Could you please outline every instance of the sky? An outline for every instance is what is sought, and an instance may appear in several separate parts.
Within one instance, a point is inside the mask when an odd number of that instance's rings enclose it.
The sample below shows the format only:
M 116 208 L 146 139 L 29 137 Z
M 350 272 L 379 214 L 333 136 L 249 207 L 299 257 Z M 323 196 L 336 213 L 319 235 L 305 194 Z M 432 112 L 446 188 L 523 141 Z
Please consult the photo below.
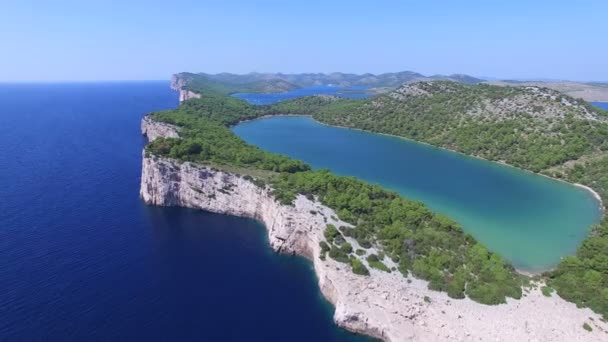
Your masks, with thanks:
M 0 81 L 67 81 L 168 79 L 171 74 L 182 71 L 215 73 L 282 72 L 286 73 L 327 72 L 379 73 L 410 70 L 426 74 L 466 73 L 474 76 L 507 79 L 565 79 L 583 81 L 608 81 L 608 0 L 550 1 L 541 0 L 479 1 L 455 0 L 397 1 L 376 0 L 360 1 L 313 0 L 299 1 L 199 1 L 111 0 L 65 1 L 2 0 L 0 7 Z

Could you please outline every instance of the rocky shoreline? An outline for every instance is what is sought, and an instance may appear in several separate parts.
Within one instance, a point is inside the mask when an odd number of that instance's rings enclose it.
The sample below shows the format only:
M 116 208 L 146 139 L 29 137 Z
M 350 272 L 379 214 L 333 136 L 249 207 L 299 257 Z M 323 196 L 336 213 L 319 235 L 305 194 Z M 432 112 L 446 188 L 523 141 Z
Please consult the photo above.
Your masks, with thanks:
M 522 300 L 508 299 L 507 304 L 492 306 L 483 305 L 467 299 L 457 300 L 449 298 L 445 293 L 427 290 L 427 282 L 410 277 L 406 278 L 397 272 L 391 273 L 370 269 L 370 276 L 360 276 L 353 274 L 349 267 L 328 258 L 321 261 L 319 242 L 324 240 L 323 231 L 328 222 L 338 226 L 348 224 L 337 220 L 333 209 L 299 195 L 294 206 L 281 205 L 273 198 L 268 188 L 261 188 L 249 178 L 205 166 L 143 154 L 140 196 L 147 204 L 165 206 L 181 206 L 260 220 L 266 226 L 271 247 L 277 252 L 302 255 L 313 263 L 322 294 L 335 306 L 334 322 L 345 329 L 388 341 L 605 341 L 608 337 L 608 325 L 589 309 L 578 309 L 575 304 L 567 302 L 554 294 L 550 298 L 542 295 L 539 283 L 525 291 Z M 178 127 L 156 122 L 146 116 L 142 121 L 142 132 L 151 140 L 161 137 L 178 137 Z M 582 328 L 585 322 L 593 328 L 590 333 Z

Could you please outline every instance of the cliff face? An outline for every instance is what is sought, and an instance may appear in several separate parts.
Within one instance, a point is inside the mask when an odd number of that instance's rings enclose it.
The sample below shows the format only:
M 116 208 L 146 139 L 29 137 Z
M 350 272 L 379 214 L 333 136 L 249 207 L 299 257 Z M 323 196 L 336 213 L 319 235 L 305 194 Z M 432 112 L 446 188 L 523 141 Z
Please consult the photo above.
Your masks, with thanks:
M 311 220 L 311 214 L 304 210 L 316 208 L 316 204 L 303 198 L 298 198 L 296 207 L 279 205 L 266 190 L 260 188 L 250 181 L 239 176 L 190 163 L 180 163 L 167 159 L 150 156 L 143 159 L 142 181 L 140 194 L 145 203 L 163 206 L 176 206 L 200 209 L 212 212 L 252 218 L 264 222 L 268 230 L 269 241 L 272 248 L 279 252 L 299 254 L 313 260 L 313 248 L 311 240 L 315 238 L 312 233 L 313 225 L 318 222 Z
M 268 189 L 263 189 L 243 177 L 191 163 L 181 163 L 168 159 L 144 155 L 143 162 L 140 196 L 146 203 L 161 206 L 178 206 L 205 210 L 207 211 L 257 219 L 266 225 L 270 245 L 276 252 L 301 255 L 312 261 L 319 279 L 319 285 L 324 296 L 337 308 L 335 316 L 336 322 L 349 330 L 388 340 L 399 340 L 390 338 L 380 329 L 389 322 L 372 323 L 358 306 L 369 305 L 367 296 L 355 297 L 374 288 L 367 289 L 369 279 L 352 274 L 349 266 L 330 260 L 319 260 L 320 249 L 319 242 L 323 240 L 323 230 L 328 222 L 338 226 L 347 224 L 331 218 L 336 216 L 333 211 L 317 202 L 309 200 L 303 196 L 298 197 L 293 206 L 282 205 L 274 200 Z
M 179 137 L 178 133 L 179 131 L 179 127 L 172 125 L 164 123 L 153 121 L 150 117 L 146 116 L 142 119 L 141 128 L 142 134 L 152 141 L 160 137 L 171 138 L 175 138 Z
M 335 307 L 334 321 L 340 326 L 352 331 L 389 341 L 602 341 L 608 336 L 608 326 L 589 309 L 579 309 L 556 296 L 544 297 L 538 288 L 527 291 L 526 297 L 518 301 L 509 299 L 507 305 L 485 306 L 467 299 L 453 300 L 444 293 L 428 290 L 426 282 L 410 277 L 405 278 L 398 272 L 388 273 L 372 269 L 367 277 L 353 274 L 349 266 L 330 259 L 321 260 L 319 242 L 324 240 L 323 231 L 328 223 L 338 226 L 350 225 L 339 220 L 333 209 L 299 195 L 292 206 L 282 205 L 274 199 L 268 188 L 261 188 L 245 177 L 205 166 L 143 154 L 140 196 L 146 203 L 161 206 L 179 206 L 257 219 L 266 226 L 270 245 L 277 252 L 302 255 L 313 263 L 321 292 Z M 142 123 L 142 131 L 151 140 L 164 136 L 178 136 L 178 130 L 174 126 L 157 123 L 145 117 Z M 584 331 L 581 325 L 586 322 L 594 327 L 592 332 Z M 356 241 L 347 238 L 354 248 L 358 248 Z
M 188 90 L 183 89 L 187 85 L 187 80 L 183 78 L 178 74 L 179 75 L 173 75 L 171 79 L 171 89 L 175 90 L 179 92 L 179 101 L 180 103 L 189 99 L 194 98 L 199 98 L 202 96 L 201 95 Z

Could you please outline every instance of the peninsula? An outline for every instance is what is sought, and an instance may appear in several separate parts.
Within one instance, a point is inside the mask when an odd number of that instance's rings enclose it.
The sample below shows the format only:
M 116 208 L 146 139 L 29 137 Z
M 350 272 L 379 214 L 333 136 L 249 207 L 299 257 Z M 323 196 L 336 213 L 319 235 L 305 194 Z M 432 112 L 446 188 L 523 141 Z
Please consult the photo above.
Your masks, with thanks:
M 555 272 L 533 281 L 516 273 L 509 264 L 477 242 L 454 222 L 396 194 L 351 178 L 335 176 L 327 171 L 311 171 L 309 166 L 299 161 L 265 152 L 240 140 L 227 127 L 241 121 L 275 114 L 310 114 L 321 122 L 402 136 L 589 185 L 604 196 L 606 187 L 587 180 L 604 167 L 606 114 L 580 101 L 547 89 L 464 85 L 448 81 L 419 82 L 402 86 L 387 94 L 364 100 L 347 100 L 324 96 L 305 97 L 268 106 L 256 107 L 227 95 L 239 89 L 234 82 L 211 80 L 206 76 L 174 77 L 173 87 L 180 90 L 183 103 L 177 110 L 153 113 L 142 120 L 142 132 L 151 140 L 144 153 L 140 196 L 148 203 L 157 205 L 182 206 L 259 219 L 266 225 L 271 247 L 280 252 L 300 254 L 312 261 L 324 296 L 336 306 L 335 320 L 342 327 L 388 341 L 428 340 L 564 340 L 599 341 L 606 340 L 608 327 L 600 315 L 606 315 L 608 296 L 597 296 L 606 286 L 605 260 L 607 227 L 604 222 L 583 245 L 577 255 L 566 259 Z M 596 310 L 578 308 L 561 297 Z M 552 293 L 545 283 L 557 288 L 558 294 Z M 281 83 L 271 79 L 269 88 Z

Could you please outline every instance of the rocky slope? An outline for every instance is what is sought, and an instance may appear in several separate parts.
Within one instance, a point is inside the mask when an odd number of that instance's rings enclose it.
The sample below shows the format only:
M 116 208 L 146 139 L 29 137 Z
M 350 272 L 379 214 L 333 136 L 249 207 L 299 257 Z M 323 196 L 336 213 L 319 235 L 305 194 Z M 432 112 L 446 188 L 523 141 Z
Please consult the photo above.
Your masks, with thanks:
M 146 116 L 142 119 L 141 128 L 142 134 L 152 141 L 160 137 L 169 138 L 179 138 L 179 127 L 165 123 L 158 122 L 153 120 L 150 117 Z
M 252 182 L 250 178 L 196 164 L 152 156 L 144 153 L 140 194 L 145 203 L 163 206 L 180 206 L 257 219 L 264 223 L 267 229 L 271 247 L 278 252 L 303 255 L 313 263 L 322 293 L 336 308 L 334 319 L 337 324 L 349 330 L 390 341 L 605 341 L 608 337 L 608 327 L 598 316 L 587 309 L 580 309 L 556 296 L 545 298 L 538 289 L 530 289 L 522 300 L 508 300 L 507 304 L 496 306 L 485 306 L 467 299 L 451 300 L 446 294 L 428 290 L 426 282 L 372 269 L 367 277 L 353 274 L 348 266 L 329 259 L 321 260 L 319 242 L 324 240 L 323 231 L 328 222 L 337 226 L 348 225 L 338 220 L 333 210 L 303 196 L 298 196 L 293 206 L 282 205 L 274 199 L 268 188 L 261 188 Z M 175 126 L 159 124 L 145 117 L 142 123 L 142 132 L 151 140 L 164 136 L 177 136 L 179 132 Z M 582 328 L 584 322 L 594 329 L 589 333 Z
M 551 81 L 543 82 L 539 81 L 533 82 L 507 81 L 490 81 L 489 84 L 515 86 L 521 86 L 525 87 L 529 86 L 533 86 L 552 89 L 566 94 L 575 98 L 581 98 L 584 100 L 594 102 L 608 102 L 608 83 L 590 83 L 566 81 Z
M 607 122 L 607 118 L 601 116 L 596 112 L 592 111 L 585 103 L 552 89 L 535 86 L 527 86 L 513 89 L 513 91 L 500 93 L 497 97 L 491 93 L 484 94 L 480 91 L 484 96 L 467 94 L 467 89 L 456 83 L 448 82 L 417 82 L 403 85 L 387 95 L 393 99 L 405 103 L 417 97 L 424 97 L 443 96 L 449 99 L 449 94 L 460 96 L 472 96 L 462 113 L 468 116 L 492 118 L 498 120 L 506 120 L 525 116 L 544 121 L 554 119 L 562 121 L 569 113 L 578 119 Z M 379 98 L 373 105 L 381 106 L 383 98 Z
M 192 91 L 184 89 L 188 81 L 187 79 L 178 75 L 173 75 L 171 79 L 171 86 L 170 84 L 171 89 L 175 90 L 179 92 L 179 101 L 180 103 L 189 99 L 194 98 L 200 98 L 201 95 Z

